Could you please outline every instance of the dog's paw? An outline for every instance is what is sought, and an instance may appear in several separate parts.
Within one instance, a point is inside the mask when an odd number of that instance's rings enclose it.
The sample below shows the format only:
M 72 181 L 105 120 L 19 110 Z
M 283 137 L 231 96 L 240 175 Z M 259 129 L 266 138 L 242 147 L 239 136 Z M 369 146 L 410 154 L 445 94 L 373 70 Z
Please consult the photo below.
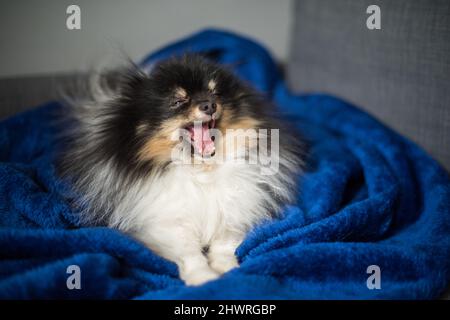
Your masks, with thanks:
M 228 255 L 226 256 L 222 256 L 210 257 L 210 267 L 220 274 L 226 273 L 227 272 L 234 268 L 240 267 L 236 257 L 233 255 Z
M 204 269 L 200 269 L 192 271 L 188 273 L 182 274 L 180 276 L 182 280 L 187 284 L 185 285 L 193 286 L 197 286 L 216 279 L 220 276 L 220 274 L 209 268 L 202 268 Z

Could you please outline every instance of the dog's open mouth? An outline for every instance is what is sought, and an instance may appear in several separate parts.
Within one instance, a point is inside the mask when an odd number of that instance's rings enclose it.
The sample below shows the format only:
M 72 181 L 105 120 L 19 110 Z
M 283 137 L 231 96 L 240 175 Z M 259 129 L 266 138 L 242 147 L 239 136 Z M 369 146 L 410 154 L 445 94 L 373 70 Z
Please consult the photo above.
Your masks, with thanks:
M 191 139 L 191 143 L 193 147 L 195 152 L 203 157 L 209 157 L 214 155 L 215 149 L 214 136 L 212 136 L 210 130 L 215 128 L 215 121 L 214 119 L 207 122 L 196 121 L 190 125 L 185 128 L 189 131 Z

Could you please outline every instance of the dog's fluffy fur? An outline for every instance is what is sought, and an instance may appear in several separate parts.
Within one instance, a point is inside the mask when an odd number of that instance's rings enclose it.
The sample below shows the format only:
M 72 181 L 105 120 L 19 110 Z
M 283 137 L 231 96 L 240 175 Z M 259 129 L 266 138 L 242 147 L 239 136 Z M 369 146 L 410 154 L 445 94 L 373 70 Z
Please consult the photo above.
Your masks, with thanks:
M 270 103 L 222 67 L 193 54 L 179 58 L 173 58 L 158 64 L 147 74 L 135 66 L 96 77 L 87 93 L 72 101 L 70 111 L 71 119 L 67 147 L 62 155 L 59 167 L 62 176 L 69 178 L 80 197 L 78 204 L 86 223 L 101 223 L 124 231 L 139 239 L 155 252 L 178 265 L 181 278 L 188 284 L 197 285 L 216 278 L 221 274 L 238 266 L 235 250 L 251 227 L 279 212 L 283 204 L 293 201 L 296 191 L 296 181 L 301 168 L 299 140 L 285 124 L 275 118 Z M 274 156 L 280 165 L 270 174 L 262 174 L 266 165 L 261 162 L 249 164 L 249 152 L 261 149 L 261 140 L 266 138 L 272 143 L 270 131 L 261 130 L 259 136 L 246 136 L 231 149 L 226 147 L 227 129 L 244 129 L 237 132 L 237 137 L 245 135 L 248 129 L 279 129 L 279 150 L 262 156 L 264 161 Z M 190 138 L 188 146 L 173 138 L 173 134 L 184 130 Z M 188 164 L 177 161 L 186 149 L 193 163 Z M 208 137 L 214 129 L 223 135 L 214 139 Z M 193 124 L 200 125 L 200 129 L 194 130 Z M 199 133 L 205 136 L 193 138 Z

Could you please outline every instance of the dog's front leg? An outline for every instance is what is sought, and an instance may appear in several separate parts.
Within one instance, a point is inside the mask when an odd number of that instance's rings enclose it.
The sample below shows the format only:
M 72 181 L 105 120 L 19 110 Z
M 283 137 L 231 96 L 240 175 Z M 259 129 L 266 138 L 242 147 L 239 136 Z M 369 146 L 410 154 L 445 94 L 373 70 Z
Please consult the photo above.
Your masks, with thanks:
M 164 226 L 162 225 L 148 229 L 144 232 L 139 233 L 138 237 L 151 249 L 163 257 L 176 263 L 179 270 L 180 278 L 188 285 L 199 285 L 219 277 L 219 273 L 215 271 L 209 266 L 208 261 L 202 251 L 203 248 L 197 236 L 190 230 L 174 224 Z
M 208 258 L 211 268 L 221 274 L 225 273 L 234 268 L 240 266 L 235 255 L 235 251 L 236 249 L 244 239 L 244 234 L 232 232 L 224 230 L 214 238 L 209 247 L 208 254 Z

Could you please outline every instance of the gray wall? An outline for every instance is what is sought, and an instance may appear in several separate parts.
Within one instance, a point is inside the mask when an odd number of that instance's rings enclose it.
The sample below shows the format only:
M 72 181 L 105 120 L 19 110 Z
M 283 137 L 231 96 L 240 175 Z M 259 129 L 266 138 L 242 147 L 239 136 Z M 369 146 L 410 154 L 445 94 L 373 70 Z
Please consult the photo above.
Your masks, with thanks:
M 111 0 L 44 0 L 34 1 L 16 0 L 12 1 L 0 0 L 0 77 L 79 70 L 85 70 L 106 60 L 110 61 L 128 55 L 134 60 L 138 60 L 151 51 L 169 42 L 205 27 L 222 27 L 249 35 L 260 41 L 272 50 L 278 59 L 287 60 L 289 32 L 292 19 L 291 14 L 292 0 L 187 0 L 183 1 L 165 0 L 129 0 L 125 1 Z M 81 9 L 81 30 L 66 30 L 66 7 L 71 4 L 78 4 Z

